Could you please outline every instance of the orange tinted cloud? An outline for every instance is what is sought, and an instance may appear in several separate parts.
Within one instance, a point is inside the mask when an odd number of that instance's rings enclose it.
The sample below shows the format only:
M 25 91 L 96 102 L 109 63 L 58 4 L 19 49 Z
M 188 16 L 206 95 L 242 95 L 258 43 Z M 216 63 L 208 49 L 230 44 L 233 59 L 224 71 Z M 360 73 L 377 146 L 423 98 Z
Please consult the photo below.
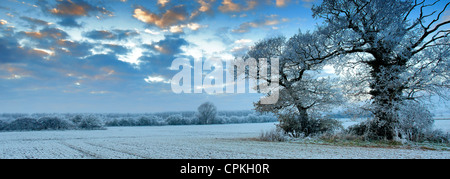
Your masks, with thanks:
M 5 20 L 1 19 L 0 21 L 0 25 L 6 25 L 8 22 Z
M 55 15 L 66 16 L 85 16 L 89 15 L 90 12 L 97 12 L 104 15 L 112 16 L 113 13 L 109 11 L 102 7 L 95 7 L 82 0 L 73 1 L 71 0 L 60 0 L 56 7 L 52 9 L 48 10 L 53 14 Z
M 50 12 L 54 14 L 64 15 L 79 16 L 83 16 L 87 15 L 87 7 L 73 3 L 72 1 L 68 0 L 69 3 L 63 4 L 59 4 L 58 3 L 57 8 L 51 9 Z
M 288 1 L 289 0 L 276 0 L 276 6 L 279 7 L 283 7 L 287 5 Z
M 251 10 L 255 8 L 257 4 L 258 4 L 256 0 L 248 0 L 246 1 L 247 7 L 243 7 L 239 4 L 235 3 L 231 0 L 223 0 L 222 2 L 222 6 L 219 6 L 219 10 L 222 12 L 237 12 Z
M 159 4 L 163 7 L 165 7 L 168 2 L 169 4 L 169 0 L 158 0 L 157 4 Z
M 26 35 L 31 37 L 38 38 L 42 38 L 43 36 L 44 35 L 39 32 L 24 32 Z
M 60 39 L 65 38 L 68 36 L 67 33 L 66 33 L 60 29 L 56 28 L 46 28 L 44 29 L 43 29 L 39 32 L 23 32 L 25 35 L 31 37 L 39 39 L 45 38 Z
M 173 25 L 177 24 L 179 22 L 185 21 L 187 18 L 187 13 L 183 10 L 183 6 L 177 6 L 173 8 L 168 10 L 164 13 L 165 14 L 159 15 L 150 12 L 144 8 L 140 7 L 135 9 L 133 17 L 145 23 L 155 25 L 161 28 L 166 28 Z

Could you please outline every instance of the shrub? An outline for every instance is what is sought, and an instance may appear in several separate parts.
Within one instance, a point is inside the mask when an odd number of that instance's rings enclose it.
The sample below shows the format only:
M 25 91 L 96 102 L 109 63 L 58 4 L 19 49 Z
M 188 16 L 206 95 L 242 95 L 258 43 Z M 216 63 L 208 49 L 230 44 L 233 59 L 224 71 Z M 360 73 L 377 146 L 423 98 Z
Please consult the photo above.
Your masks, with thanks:
M 105 129 L 101 121 L 96 117 L 92 115 L 90 115 L 81 119 L 77 125 L 77 126 L 79 129 L 92 130 L 96 130 Z
M 391 126 L 396 133 L 394 140 L 398 140 L 399 139 L 416 142 L 430 141 L 439 142 L 448 142 L 450 138 L 441 131 L 433 129 L 434 119 L 433 121 L 432 115 L 426 108 L 419 103 L 413 102 L 404 102 L 398 104 L 398 111 L 396 117 L 396 124 Z M 386 135 L 382 131 L 391 131 L 391 129 L 388 129 L 385 121 L 383 121 L 373 118 L 360 123 L 349 127 L 347 131 L 349 134 L 361 136 L 366 140 L 384 140 Z
M 75 124 L 79 124 L 83 119 L 84 118 L 80 115 L 75 115 L 74 117 L 69 120 Z
M 272 142 L 283 142 L 287 141 L 289 137 L 281 128 L 277 127 L 276 129 L 273 129 L 269 131 L 262 132 L 259 137 L 259 140 L 263 141 Z
M 7 123 L 1 120 L 0 121 L 0 131 L 4 130 L 7 125 Z
M 298 137 L 303 136 L 307 137 L 313 135 L 327 133 L 332 133 L 336 131 L 336 130 L 343 129 L 342 123 L 334 119 L 319 119 L 309 118 L 306 120 L 300 121 L 299 116 L 293 115 L 288 115 L 284 116 L 280 116 L 280 124 L 277 126 L 279 127 L 289 134 L 294 137 Z
M 5 129 L 11 131 L 21 131 L 40 130 L 40 128 L 41 128 L 39 123 L 36 119 L 27 117 L 23 118 L 20 118 L 13 121 L 6 126 Z
M 119 124 L 119 120 L 115 119 L 113 120 L 112 120 L 105 122 L 105 126 L 113 126 L 111 127 L 121 126 Z
M 73 126 L 74 125 L 65 120 L 55 117 L 44 117 L 38 120 L 38 121 L 42 130 L 64 130 L 71 129 Z
M 407 103 L 405 102 L 401 107 L 398 115 L 399 117 L 398 123 L 398 127 L 399 137 L 405 139 L 409 141 L 422 141 L 425 139 L 425 135 L 433 134 L 433 128 L 434 120 L 431 113 L 424 107 L 418 103 L 413 102 Z M 431 135 L 427 137 L 432 137 Z
M 157 125 L 157 123 L 154 119 L 154 118 L 145 117 L 141 117 L 137 120 L 136 125 L 141 126 L 152 126 Z
M 130 119 L 130 118 L 128 119 L 122 119 L 118 121 L 118 126 L 136 126 L 137 124 L 137 123 L 134 119 Z
M 208 121 L 208 124 L 224 124 L 225 119 L 223 117 L 219 116 L 218 116 L 214 118 L 213 118 Z
M 173 115 L 169 116 L 166 120 L 169 126 L 170 125 L 185 125 L 189 124 L 187 120 L 184 120 L 182 116 L 179 114 L 175 115 Z
M 384 123 L 386 122 L 375 119 L 369 119 L 367 120 L 349 127 L 346 132 L 351 135 L 355 135 L 363 137 L 364 140 L 382 140 L 386 139 L 382 136 L 386 136 L 381 132 L 384 131 L 389 131 L 386 129 L 381 128 L 386 126 Z

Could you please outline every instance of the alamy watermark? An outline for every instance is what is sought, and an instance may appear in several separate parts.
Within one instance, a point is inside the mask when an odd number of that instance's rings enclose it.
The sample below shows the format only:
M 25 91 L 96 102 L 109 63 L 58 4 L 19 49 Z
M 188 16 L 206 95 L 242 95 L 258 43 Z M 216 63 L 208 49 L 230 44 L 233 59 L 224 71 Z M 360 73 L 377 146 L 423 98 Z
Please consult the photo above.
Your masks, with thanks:
M 219 94 L 227 93 L 228 94 L 259 93 L 268 94 L 260 100 L 261 104 L 274 104 L 278 102 L 279 96 L 279 58 L 273 58 L 269 59 L 263 58 L 259 59 L 249 58 L 239 58 L 232 60 L 225 61 L 218 58 L 211 58 L 203 60 L 194 60 L 192 63 L 190 59 L 183 58 L 178 58 L 173 61 L 170 69 L 180 71 L 172 78 L 171 83 L 172 91 L 177 94 L 184 93 L 198 93 Z

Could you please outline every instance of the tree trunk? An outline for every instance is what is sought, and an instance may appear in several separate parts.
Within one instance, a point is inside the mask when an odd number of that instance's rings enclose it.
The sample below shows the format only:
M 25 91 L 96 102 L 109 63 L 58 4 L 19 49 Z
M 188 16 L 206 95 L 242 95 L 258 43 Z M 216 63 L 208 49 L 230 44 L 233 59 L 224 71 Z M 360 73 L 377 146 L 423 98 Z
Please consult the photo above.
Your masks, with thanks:
M 398 137 L 396 126 L 398 126 L 398 109 L 397 105 L 402 99 L 402 89 L 403 89 L 401 81 L 399 78 L 405 66 L 403 63 L 393 63 L 393 60 L 375 60 L 369 64 L 372 67 L 371 76 L 373 80 L 370 85 L 371 89 L 370 93 L 373 99 L 372 106 L 374 107 L 373 112 L 376 121 L 376 125 L 372 126 L 371 133 L 377 135 L 373 137 L 379 138 L 383 138 L 389 140 L 394 139 Z
M 301 132 L 305 134 L 305 136 L 306 136 L 310 135 L 311 131 L 309 129 L 309 118 L 307 110 L 307 108 L 305 108 L 299 105 L 297 105 L 297 109 L 299 110 L 299 114 L 298 119 L 297 117 L 298 123 L 300 128 L 298 132 Z

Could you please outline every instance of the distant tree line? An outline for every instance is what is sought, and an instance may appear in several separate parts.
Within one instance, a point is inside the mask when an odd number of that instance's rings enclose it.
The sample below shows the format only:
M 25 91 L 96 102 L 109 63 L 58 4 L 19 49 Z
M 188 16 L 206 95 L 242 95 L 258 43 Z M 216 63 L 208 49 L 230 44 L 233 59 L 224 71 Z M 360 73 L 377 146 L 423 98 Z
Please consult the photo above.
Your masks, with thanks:
M 277 118 L 273 115 L 267 114 L 262 114 L 252 111 L 217 111 L 217 115 L 213 118 L 208 118 L 205 123 L 204 118 L 200 120 L 201 115 L 197 112 L 194 111 L 190 112 L 168 112 L 158 113 L 136 114 L 122 114 L 116 113 L 94 114 L 10 114 L 0 114 L 0 131 L 26 131 L 49 130 L 92 130 L 105 129 L 105 127 L 136 126 L 154 126 L 177 125 L 190 125 L 213 124 L 225 124 L 248 123 L 253 123 L 276 122 Z

